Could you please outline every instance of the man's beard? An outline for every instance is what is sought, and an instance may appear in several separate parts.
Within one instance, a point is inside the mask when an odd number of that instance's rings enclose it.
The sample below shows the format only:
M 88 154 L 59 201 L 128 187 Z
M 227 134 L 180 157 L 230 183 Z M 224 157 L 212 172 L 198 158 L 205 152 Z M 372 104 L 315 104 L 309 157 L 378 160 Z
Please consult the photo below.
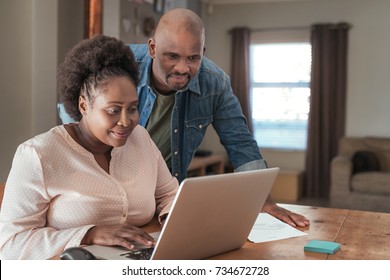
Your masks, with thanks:
M 184 89 L 188 84 L 191 78 L 190 74 L 188 73 L 181 74 L 179 73 L 173 73 L 168 75 L 166 81 L 171 90 L 176 91 L 178 91 Z M 178 83 L 171 79 L 170 78 L 172 77 L 187 77 L 187 81 L 185 84 L 181 83 Z

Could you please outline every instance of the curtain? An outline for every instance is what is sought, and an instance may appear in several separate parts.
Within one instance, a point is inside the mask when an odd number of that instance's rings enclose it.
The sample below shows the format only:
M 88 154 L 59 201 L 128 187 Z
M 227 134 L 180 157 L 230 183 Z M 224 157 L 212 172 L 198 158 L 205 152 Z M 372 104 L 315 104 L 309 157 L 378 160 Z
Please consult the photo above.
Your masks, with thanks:
M 231 75 L 231 85 L 234 93 L 237 97 L 241 105 L 243 113 L 246 118 L 248 127 L 251 132 L 253 132 L 252 127 L 251 107 L 250 100 L 250 77 L 249 60 L 250 34 L 251 32 L 249 28 L 245 27 L 237 27 L 230 30 L 232 37 L 232 50 Z
M 328 197 L 330 186 L 330 163 L 333 157 L 337 155 L 338 144 L 339 140 L 345 133 L 346 82 L 347 68 L 347 41 L 348 31 L 350 26 L 346 23 L 341 23 L 337 24 L 317 24 L 312 26 L 311 33 L 312 55 L 311 88 L 311 92 L 310 109 L 308 127 L 308 139 L 306 155 L 305 181 L 304 196 L 309 197 Z

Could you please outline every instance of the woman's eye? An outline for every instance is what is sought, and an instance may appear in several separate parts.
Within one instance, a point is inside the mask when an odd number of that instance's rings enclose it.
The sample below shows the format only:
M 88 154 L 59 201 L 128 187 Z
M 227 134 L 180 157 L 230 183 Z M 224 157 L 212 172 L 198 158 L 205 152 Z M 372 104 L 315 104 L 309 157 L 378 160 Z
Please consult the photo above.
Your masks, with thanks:
M 117 114 L 121 111 L 120 110 L 115 108 L 111 108 L 106 111 L 110 114 Z
M 129 108 L 129 112 L 133 113 L 134 112 L 138 111 L 138 106 L 132 106 Z

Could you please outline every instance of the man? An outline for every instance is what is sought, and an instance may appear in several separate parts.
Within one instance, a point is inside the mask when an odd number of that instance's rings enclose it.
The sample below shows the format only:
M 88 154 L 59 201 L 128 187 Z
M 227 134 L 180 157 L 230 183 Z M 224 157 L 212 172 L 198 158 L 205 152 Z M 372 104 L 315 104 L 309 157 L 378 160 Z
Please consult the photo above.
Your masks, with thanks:
M 235 171 L 242 171 L 267 168 L 266 164 L 260 153 L 258 146 L 248 129 L 240 106 L 232 91 L 229 77 L 215 64 L 203 56 L 205 49 L 205 32 L 203 23 L 199 16 L 187 9 L 173 9 L 162 16 L 156 28 L 154 37 L 150 38 L 147 45 L 130 45 L 139 67 L 140 79 L 137 89 L 139 101 L 139 124 L 146 127 L 162 154 L 173 175 L 181 181 L 186 177 L 189 164 L 204 136 L 208 125 L 212 124 L 228 154 Z M 278 206 L 269 197 L 262 210 L 293 226 L 304 226 L 309 225 L 308 219 Z
M 140 82 L 137 89 L 139 101 L 140 124 L 146 127 L 162 153 L 173 175 L 181 181 L 185 178 L 189 164 L 204 136 L 207 126 L 212 124 L 220 138 L 236 171 L 241 171 L 266 168 L 266 163 L 262 158 L 257 144 L 248 130 L 246 122 L 237 99 L 233 94 L 228 76 L 207 58 L 203 57 L 205 49 L 205 33 L 202 21 L 194 12 L 186 9 L 173 9 L 161 17 L 153 38 L 149 38 L 148 45 L 131 45 L 140 69 Z M 304 217 L 279 207 L 268 198 L 263 210 L 294 226 L 306 226 L 310 222 Z

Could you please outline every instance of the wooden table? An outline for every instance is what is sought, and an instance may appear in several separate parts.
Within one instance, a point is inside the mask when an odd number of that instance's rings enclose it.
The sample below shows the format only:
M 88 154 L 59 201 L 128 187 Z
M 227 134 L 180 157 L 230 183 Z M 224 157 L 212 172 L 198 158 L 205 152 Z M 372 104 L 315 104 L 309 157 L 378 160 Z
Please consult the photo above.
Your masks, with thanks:
M 311 224 L 307 227 L 299 229 L 309 234 L 308 235 L 269 242 L 259 243 L 246 242 L 242 248 L 209 258 L 213 260 L 255 260 L 259 259 L 268 260 L 356 260 L 360 259 L 383 260 L 390 260 L 390 213 L 384 213 L 339 209 L 305 206 L 282 204 L 278 205 L 305 216 L 310 219 Z M 337 242 L 341 244 L 341 249 L 334 254 L 329 254 L 306 252 L 303 249 L 305 244 L 314 239 Z M 159 230 L 159 226 L 155 223 L 153 223 L 145 228 L 150 232 Z
M 308 235 L 275 241 L 260 243 L 254 243 L 247 241 L 242 248 L 228 252 L 209 258 L 212 260 L 360 260 L 390 260 L 390 213 L 383 213 L 363 211 L 305 206 L 279 204 L 280 206 L 305 216 L 310 219 L 311 224 L 307 227 L 299 229 L 309 234 Z M 305 244 L 314 239 L 338 242 L 341 244 L 341 249 L 334 254 L 327 254 L 308 252 L 303 250 Z M 161 230 L 160 226 L 155 218 L 151 223 L 143 228 L 148 232 L 153 232 Z M 59 259 L 58 256 L 53 259 Z
M 298 237 L 276 241 L 255 244 L 255 243 L 248 242 L 240 249 L 219 255 L 209 259 L 257 259 L 280 260 L 290 259 L 293 260 L 311 260 L 315 259 L 320 260 L 356 260 L 360 259 L 383 260 L 390 260 L 390 214 L 373 212 L 326 208 L 305 206 L 287 205 L 280 205 L 297 213 L 302 214 L 310 219 L 311 225 L 300 229 L 309 235 Z M 341 249 L 334 254 L 327 254 L 308 252 L 303 250 L 305 244 L 313 239 L 337 242 L 341 244 Z

